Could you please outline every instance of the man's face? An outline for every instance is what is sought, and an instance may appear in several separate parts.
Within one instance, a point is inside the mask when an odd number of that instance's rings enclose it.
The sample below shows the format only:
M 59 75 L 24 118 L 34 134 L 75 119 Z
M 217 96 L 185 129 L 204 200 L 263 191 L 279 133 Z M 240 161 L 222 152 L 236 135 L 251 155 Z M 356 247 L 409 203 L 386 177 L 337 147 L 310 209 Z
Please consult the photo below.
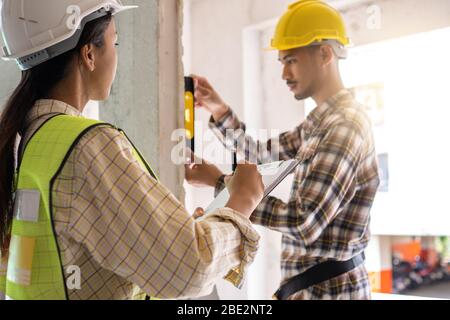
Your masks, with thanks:
M 279 51 L 279 59 L 283 66 L 282 80 L 285 80 L 288 86 L 298 100 L 303 100 L 312 97 L 315 92 L 320 74 L 320 68 L 316 56 L 317 47 L 303 47 L 305 48 L 300 48 L 283 51 Z

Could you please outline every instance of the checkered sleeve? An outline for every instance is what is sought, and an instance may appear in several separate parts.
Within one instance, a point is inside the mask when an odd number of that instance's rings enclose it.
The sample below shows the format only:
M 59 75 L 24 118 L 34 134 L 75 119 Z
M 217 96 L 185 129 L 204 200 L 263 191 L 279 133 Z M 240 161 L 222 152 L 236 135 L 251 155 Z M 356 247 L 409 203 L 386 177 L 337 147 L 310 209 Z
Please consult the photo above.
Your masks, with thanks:
M 237 115 L 231 110 L 216 123 L 212 117 L 209 123 L 210 128 L 224 146 L 229 150 L 237 149 L 238 153 L 238 159 L 244 159 L 252 163 L 262 164 L 277 161 L 293 159 L 296 155 L 301 145 L 301 125 L 296 128 L 292 131 L 284 133 L 274 138 L 264 141 L 255 141 L 250 135 L 246 134 L 246 125 L 238 119 Z
M 249 221 L 233 210 L 224 208 L 219 210 L 201 222 L 196 222 L 174 196 L 162 185 L 151 177 L 149 173 L 141 167 L 132 154 L 132 146 L 115 128 L 97 127 L 83 137 L 75 149 L 75 184 L 70 223 L 67 231 L 75 241 L 85 246 L 96 262 L 105 269 L 109 270 L 137 285 L 150 296 L 164 299 L 194 297 L 209 294 L 215 281 L 225 277 L 239 287 L 242 283 L 248 266 L 253 260 L 256 253 L 259 237 Z
M 325 132 L 323 138 L 310 158 L 304 161 L 311 161 L 311 165 L 307 166 L 308 171 L 296 190 L 296 194 L 288 204 L 271 196 L 262 202 L 252 217 L 252 222 L 268 227 L 296 240 L 301 242 L 306 246 L 313 244 L 339 213 L 340 209 L 354 196 L 349 194 L 349 190 L 354 190 L 353 186 L 356 180 L 356 169 L 360 160 L 363 138 L 351 123 L 337 125 Z

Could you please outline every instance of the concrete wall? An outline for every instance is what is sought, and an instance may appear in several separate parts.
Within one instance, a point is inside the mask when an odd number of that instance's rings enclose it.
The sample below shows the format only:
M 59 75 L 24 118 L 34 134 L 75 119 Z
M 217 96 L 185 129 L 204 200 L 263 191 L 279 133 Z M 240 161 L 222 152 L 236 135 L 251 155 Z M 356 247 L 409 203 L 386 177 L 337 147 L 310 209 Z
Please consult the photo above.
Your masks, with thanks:
M 141 150 L 159 176 L 162 182 L 178 196 L 183 194 L 182 188 L 183 172 L 180 167 L 176 167 L 170 159 L 171 151 L 174 144 L 170 142 L 172 132 L 182 125 L 183 106 L 182 97 L 183 91 L 181 53 L 182 8 L 179 0 L 137 0 L 127 2 L 139 5 L 139 9 L 131 13 L 125 13 L 117 17 L 120 44 L 119 51 L 119 66 L 116 80 L 109 100 L 100 105 L 100 118 L 116 124 L 124 129 Z
M 0 59 L 0 113 L 3 106 L 15 88 L 18 84 L 20 80 L 20 72 L 17 66 L 14 62 L 6 62 Z

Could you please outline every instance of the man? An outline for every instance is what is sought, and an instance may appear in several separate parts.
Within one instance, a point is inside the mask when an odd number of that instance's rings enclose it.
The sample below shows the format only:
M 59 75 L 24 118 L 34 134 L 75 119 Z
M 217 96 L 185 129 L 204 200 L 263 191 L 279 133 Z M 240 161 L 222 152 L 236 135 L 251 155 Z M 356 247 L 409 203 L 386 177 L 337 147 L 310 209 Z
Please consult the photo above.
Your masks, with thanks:
M 269 151 L 279 150 L 280 160 L 297 158 L 302 162 L 296 171 L 290 199 L 288 203 L 272 197 L 268 198 L 253 212 L 252 222 L 283 233 L 281 262 L 282 276 L 282 286 L 275 296 L 279 299 L 371 299 L 368 275 L 364 265 L 364 253 L 370 237 L 369 227 L 370 211 L 379 183 L 377 158 L 369 119 L 361 106 L 355 102 L 349 91 L 345 89 L 339 71 L 339 59 L 347 57 L 345 47 L 349 44 L 343 20 L 338 12 L 323 2 L 308 0 L 295 2 L 280 20 L 271 46 L 279 51 L 279 59 L 283 66 L 282 77 L 298 100 L 311 98 L 318 104 L 305 121 L 292 131 L 265 142 L 256 142 L 247 136 L 245 150 L 238 150 L 241 158 L 245 155 L 254 157 L 261 163 L 273 161 Z M 245 124 L 239 121 L 236 115 L 204 78 L 196 77 L 196 97 L 198 106 L 203 107 L 212 113 L 210 127 L 226 147 L 235 146 L 226 139 L 227 129 L 245 129 Z M 211 164 L 197 165 L 187 172 L 187 180 L 192 183 L 216 186 L 217 190 L 224 187 L 224 175 Z M 239 132 L 232 137 L 239 141 Z

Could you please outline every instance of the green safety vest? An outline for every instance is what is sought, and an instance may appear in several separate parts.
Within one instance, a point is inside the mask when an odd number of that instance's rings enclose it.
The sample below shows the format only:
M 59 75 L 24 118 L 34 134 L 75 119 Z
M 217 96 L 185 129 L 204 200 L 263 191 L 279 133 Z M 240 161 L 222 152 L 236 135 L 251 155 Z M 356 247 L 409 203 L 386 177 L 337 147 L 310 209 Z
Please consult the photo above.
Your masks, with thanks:
M 65 115 L 58 115 L 46 121 L 34 134 L 26 146 L 23 157 L 18 169 L 15 191 L 14 211 L 9 252 L 9 257 L 2 257 L 0 267 L 0 294 L 11 300 L 68 300 L 68 295 L 62 262 L 54 228 L 52 206 L 52 190 L 55 180 L 60 173 L 73 149 L 84 135 L 95 127 L 102 126 L 110 126 L 116 128 L 109 124 L 93 120 Z M 158 179 L 137 149 L 133 145 L 133 152 L 140 165 L 156 179 Z M 134 293 L 136 298 L 145 298 L 144 294 L 137 287 Z M 125 135 L 124 131 L 118 130 Z

